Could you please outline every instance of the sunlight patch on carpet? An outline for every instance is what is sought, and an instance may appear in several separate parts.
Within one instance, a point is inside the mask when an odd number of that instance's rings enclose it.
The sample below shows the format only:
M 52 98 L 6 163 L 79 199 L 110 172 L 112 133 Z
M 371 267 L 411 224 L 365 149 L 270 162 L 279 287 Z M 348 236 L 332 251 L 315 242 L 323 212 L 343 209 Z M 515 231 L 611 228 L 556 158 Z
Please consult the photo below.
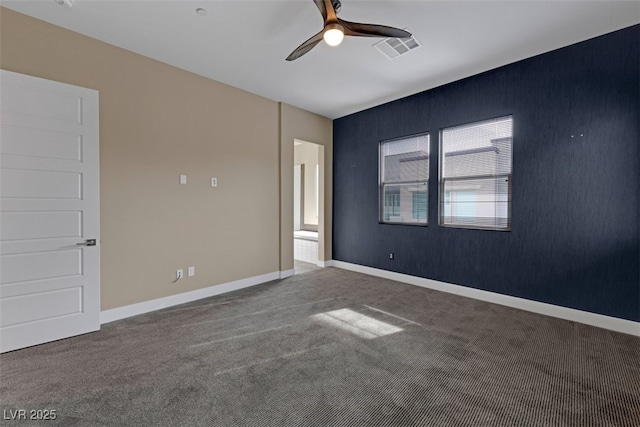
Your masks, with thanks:
M 366 339 L 371 339 L 403 331 L 403 329 L 362 314 L 349 309 L 341 309 L 322 313 L 311 316 L 311 318 L 320 322 L 353 334 Z

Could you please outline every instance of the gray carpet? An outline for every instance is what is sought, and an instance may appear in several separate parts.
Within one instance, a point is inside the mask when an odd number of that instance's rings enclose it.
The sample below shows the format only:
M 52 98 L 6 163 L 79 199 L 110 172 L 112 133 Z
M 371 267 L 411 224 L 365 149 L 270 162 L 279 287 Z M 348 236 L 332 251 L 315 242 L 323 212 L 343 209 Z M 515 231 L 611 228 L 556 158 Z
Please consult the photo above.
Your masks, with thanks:
M 314 264 L 302 261 L 296 260 L 294 260 L 294 266 L 295 274 L 302 274 L 317 270 L 321 268 Z
M 0 355 L 0 408 L 5 419 L 15 409 L 56 409 L 54 421 L 2 421 L 3 425 L 118 426 L 359 426 L 640 426 L 640 338 L 332 268 L 325 268 L 241 291 L 104 325 L 99 332 Z

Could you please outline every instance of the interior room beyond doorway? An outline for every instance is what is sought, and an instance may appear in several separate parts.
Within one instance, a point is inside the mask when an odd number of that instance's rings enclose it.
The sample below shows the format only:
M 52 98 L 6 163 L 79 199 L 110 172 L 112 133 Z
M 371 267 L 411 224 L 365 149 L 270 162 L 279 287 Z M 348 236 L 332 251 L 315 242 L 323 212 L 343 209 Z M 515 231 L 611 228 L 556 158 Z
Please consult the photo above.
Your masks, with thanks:
M 294 260 L 317 264 L 318 260 L 318 234 L 320 199 L 320 186 L 319 145 L 299 140 L 294 140 L 294 256 Z

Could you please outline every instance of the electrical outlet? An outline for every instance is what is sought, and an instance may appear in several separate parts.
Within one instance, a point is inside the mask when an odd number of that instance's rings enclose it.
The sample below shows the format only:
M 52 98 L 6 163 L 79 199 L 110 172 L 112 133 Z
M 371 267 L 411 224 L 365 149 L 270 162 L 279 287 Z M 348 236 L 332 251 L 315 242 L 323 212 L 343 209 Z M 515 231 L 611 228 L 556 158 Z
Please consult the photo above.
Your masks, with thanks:
M 183 269 L 178 269 L 176 272 L 176 280 L 178 280 L 182 279 L 184 274 Z
M 218 183 L 217 178 L 213 177 L 211 179 L 211 186 L 213 187 L 217 187 Z
M 394 259 L 394 253 L 389 253 L 389 259 L 392 260 Z
M 194 266 L 190 266 L 189 268 L 188 266 L 188 277 L 196 276 L 195 275 L 195 268 Z

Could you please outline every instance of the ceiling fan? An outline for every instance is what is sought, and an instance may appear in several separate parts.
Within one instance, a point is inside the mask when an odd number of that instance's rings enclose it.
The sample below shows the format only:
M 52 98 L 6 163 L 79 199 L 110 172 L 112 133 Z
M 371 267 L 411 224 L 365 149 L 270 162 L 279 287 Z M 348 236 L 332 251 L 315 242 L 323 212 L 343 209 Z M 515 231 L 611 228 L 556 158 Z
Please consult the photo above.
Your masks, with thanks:
M 294 50 L 285 60 L 292 61 L 299 58 L 307 53 L 324 39 L 329 46 L 338 46 L 342 41 L 344 36 L 374 37 L 395 38 L 407 38 L 411 37 L 411 33 L 401 29 L 382 25 L 372 24 L 356 23 L 343 20 L 337 17 L 337 13 L 341 10 L 341 0 L 313 0 L 322 15 L 324 22 L 324 28 L 318 33 L 307 40 Z

